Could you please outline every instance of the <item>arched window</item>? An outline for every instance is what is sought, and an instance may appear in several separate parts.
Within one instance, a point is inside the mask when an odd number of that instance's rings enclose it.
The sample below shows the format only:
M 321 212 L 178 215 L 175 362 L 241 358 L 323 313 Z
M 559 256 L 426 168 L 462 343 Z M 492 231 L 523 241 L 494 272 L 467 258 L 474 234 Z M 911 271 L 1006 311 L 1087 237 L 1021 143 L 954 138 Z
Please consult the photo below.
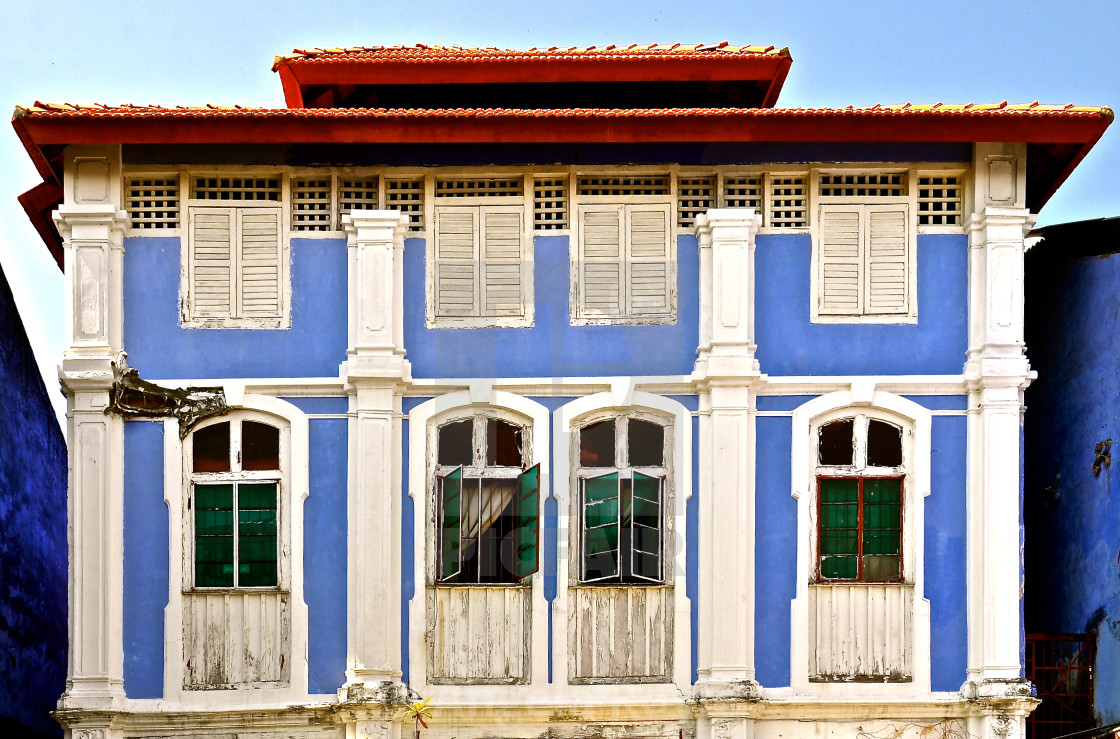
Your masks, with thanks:
M 278 427 L 256 420 L 237 418 L 207 425 L 194 431 L 187 446 L 191 520 L 193 528 L 193 588 L 276 588 L 282 584 L 278 565 L 282 474 L 281 469 L 281 433 Z
M 479 414 L 444 422 L 436 430 L 436 476 L 438 512 L 437 582 L 459 584 L 517 583 L 538 570 L 540 465 L 526 469 L 528 432 L 524 426 L 501 418 Z
M 819 582 L 900 582 L 905 580 L 902 555 L 904 483 L 906 472 L 903 450 L 903 428 L 887 421 L 861 415 L 829 421 L 818 427 L 816 470 L 818 516 L 816 577 Z
M 665 425 L 654 420 L 630 415 L 618 415 L 588 423 L 578 429 L 578 461 L 580 537 L 578 582 L 585 584 L 659 584 L 665 581 L 665 517 L 668 443 Z

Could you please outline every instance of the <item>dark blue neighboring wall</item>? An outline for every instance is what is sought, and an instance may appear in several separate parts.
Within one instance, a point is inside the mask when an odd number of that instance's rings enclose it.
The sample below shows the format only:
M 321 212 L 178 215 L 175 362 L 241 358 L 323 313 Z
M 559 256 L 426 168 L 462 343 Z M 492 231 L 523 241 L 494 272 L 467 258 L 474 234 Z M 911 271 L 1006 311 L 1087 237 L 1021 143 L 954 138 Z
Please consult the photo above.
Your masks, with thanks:
M 5 420 L 0 425 L 0 737 L 59 737 L 62 731 L 49 714 L 64 689 L 67 641 L 67 547 L 66 524 L 67 459 L 65 442 L 15 305 L 9 286 L 0 270 L 0 406 Z
M 1098 724 L 1120 722 L 1120 479 L 1120 315 L 1120 253 L 1085 253 L 1094 249 L 1115 250 L 1118 242 L 1102 233 L 1081 233 L 1075 241 L 1063 237 L 1064 225 L 1027 253 L 1027 293 L 1026 336 L 1029 358 L 1039 377 L 1026 392 L 1025 515 L 1025 616 L 1027 632 L 1088 633 L 1096 634 L 1095 713 Z M 1097 444 L 1111 438 L 1113 463 L 1101 458 L 1098 472 L 1094 472 Z

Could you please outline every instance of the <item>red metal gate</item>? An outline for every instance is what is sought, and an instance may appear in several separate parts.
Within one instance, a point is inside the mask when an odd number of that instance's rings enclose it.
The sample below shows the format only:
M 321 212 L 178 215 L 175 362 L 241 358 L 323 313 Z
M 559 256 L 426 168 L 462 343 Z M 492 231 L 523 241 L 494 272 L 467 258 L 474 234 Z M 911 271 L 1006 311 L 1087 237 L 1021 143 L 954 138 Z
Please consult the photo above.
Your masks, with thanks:
M 1094 634 L 1026 634 L 1026 676 L 1036 687 L 1041 703 L 1027 719 L 1027 739 L 1050 739 L 1093 728 L 1093 670 Z

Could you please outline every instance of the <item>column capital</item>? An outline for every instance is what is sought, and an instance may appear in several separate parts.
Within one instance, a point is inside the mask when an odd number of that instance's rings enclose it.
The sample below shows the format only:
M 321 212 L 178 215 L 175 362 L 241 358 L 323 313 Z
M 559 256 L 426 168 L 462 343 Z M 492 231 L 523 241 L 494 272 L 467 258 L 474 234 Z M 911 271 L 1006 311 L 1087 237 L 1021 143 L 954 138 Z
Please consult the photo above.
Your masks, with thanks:
M 101 239 L 108 238 L 119 243 L 119 239 L 112 239 L 114 235 L 123 236 L 123 231 L 130 227 L 130 219 L 127 213 L 110 203 L 94 203 L 84 204 L 64 203 L 53 213 L 53 220 L 64 242 L 76 239 Z M 108 229 L 108 236 L 101 230 Z
M 349 253 L 348 348 L 346 361 L 341 368 L 341 374 L 348 381 L 387 379 L 398 380 L 410 378 L 410 368 L 403 344 L 403 264 L 404 238 L 409 218 L 395 210 L 352 211 L 342 217 Z
M 753 378 L 760 374 L 753 341 L 754 325 L 754 259 L 755 237 L 761 225 L 761 217 L 753 208 L 740 209 L 712 209 L 697 217 L 696 228 L 700 254 L 700 331 L 694 375 L 700 379 L 711 377 Z
M 349 247 L 356 247 L 359 241 L 382 242 L 392 242 L 401 237 L 401 245 L 403 249 L 403 237 L 409 222 L 408 216 L 396 210 L 353 210 L 342 215 L 342 223 Z

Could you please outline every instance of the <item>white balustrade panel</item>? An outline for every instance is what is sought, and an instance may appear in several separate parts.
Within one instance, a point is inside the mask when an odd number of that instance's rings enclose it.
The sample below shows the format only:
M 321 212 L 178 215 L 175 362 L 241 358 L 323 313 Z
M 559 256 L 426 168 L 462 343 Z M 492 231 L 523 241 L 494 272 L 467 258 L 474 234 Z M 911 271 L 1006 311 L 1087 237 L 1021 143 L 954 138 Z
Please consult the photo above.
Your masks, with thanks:
M 570 588 L 569 642 L 570 646 L 569 679 L 574 683 L 640 682 L 670 682 L 672 670 L 674 598 L 672 586 L 643 586 L 613 587 L 594 586 Z
M 816 682 L 910 682 L 913 674 L 912 638 L 914 602 L 914 587 L 910 584 L 814 584 L 809 586 L 809 680 Z
M 529 682 L 529 669 L 531 649 L 531 588 L 527 586 L 445 586 L 428 588 L 428 631 L 427 678 L 432 684 L 519 684 Z
M 191 593 L 183 595 L 184 690 L 200 690 L 247 686 L 283 686 L 290 681 L 291 618 L 289 593 L 271 591 L 267 592 L 233 592 Z

